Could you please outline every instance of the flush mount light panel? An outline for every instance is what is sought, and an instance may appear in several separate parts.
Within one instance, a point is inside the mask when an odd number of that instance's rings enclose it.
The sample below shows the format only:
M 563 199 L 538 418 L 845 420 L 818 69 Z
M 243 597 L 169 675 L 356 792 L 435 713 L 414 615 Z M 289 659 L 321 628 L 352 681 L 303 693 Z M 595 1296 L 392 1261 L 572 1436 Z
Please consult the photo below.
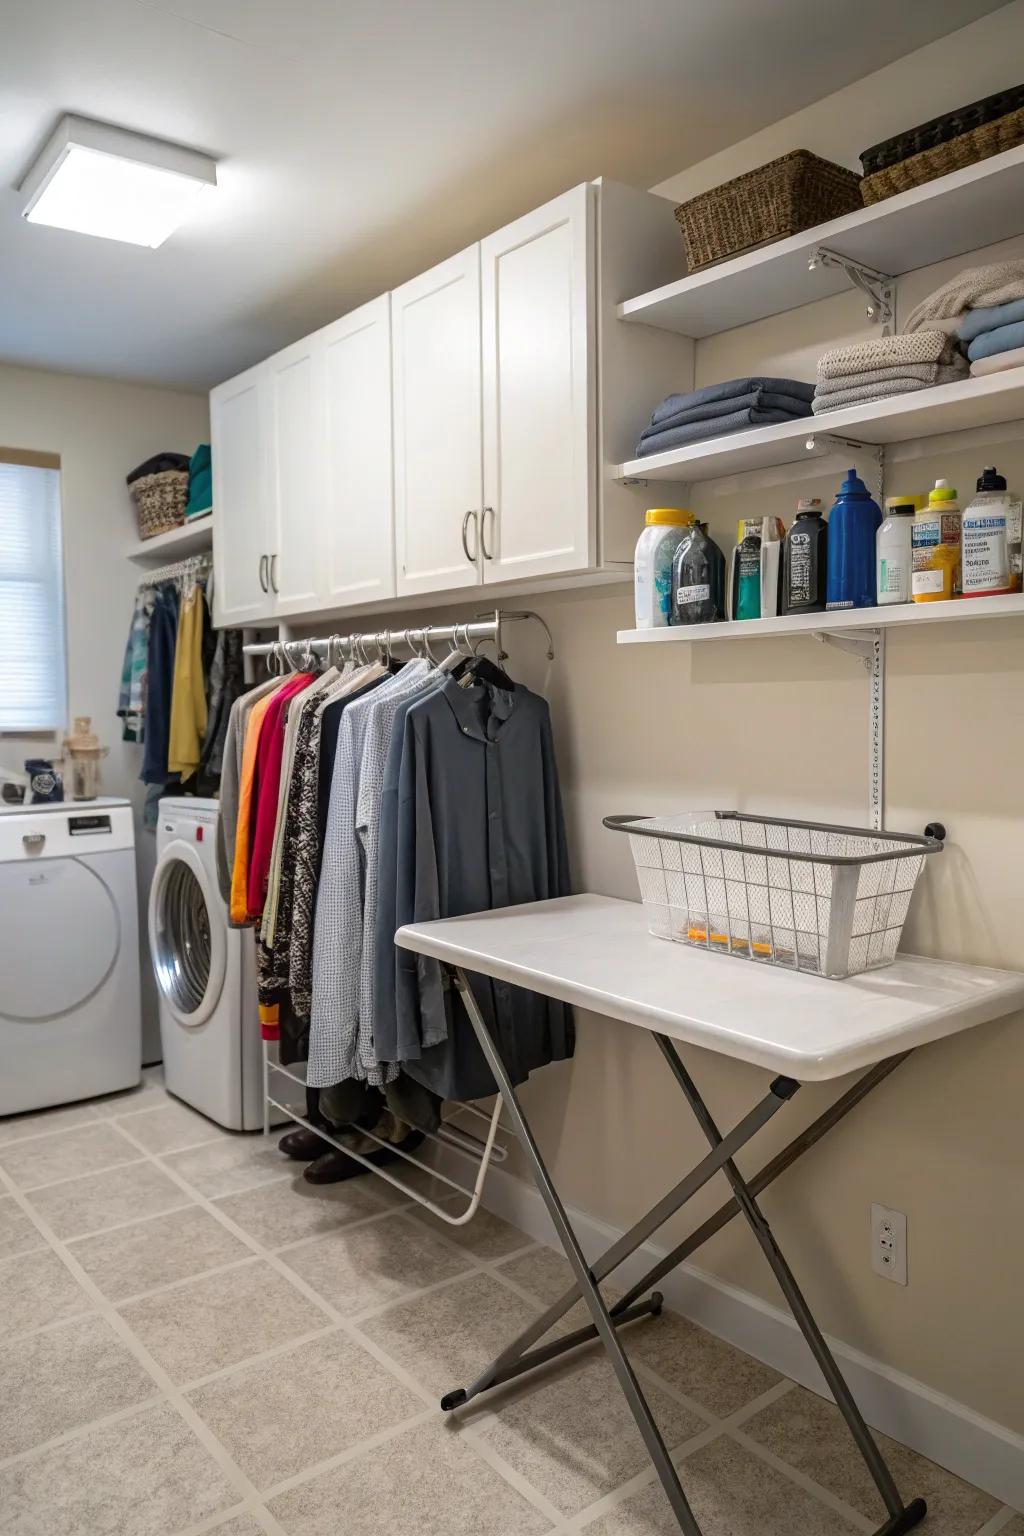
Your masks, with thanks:
M 22 215 L 29 221 L 144 246 L 157 248 L 193 212 L 207 188 L 216 186 L 216 161 L 196 151 L 75 116 L 65 114 L 18 190 L 26 197 Z

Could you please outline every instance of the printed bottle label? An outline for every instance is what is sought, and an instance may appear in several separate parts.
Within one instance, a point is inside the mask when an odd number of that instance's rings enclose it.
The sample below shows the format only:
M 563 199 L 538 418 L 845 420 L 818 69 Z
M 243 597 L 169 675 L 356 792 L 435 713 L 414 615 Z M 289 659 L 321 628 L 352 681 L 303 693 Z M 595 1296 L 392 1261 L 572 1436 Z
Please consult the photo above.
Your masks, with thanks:
M 1009 589 L 1009 566 L 1005 515 L 1001 512 L 971 516 L 964 528 L 962 556 L 963 588 L 965 593 L 995 592 Z
M 812 585 L 811 539 L 808 534 L 794 531 L 789 535 L 789 601 L 792 606 L 810 605 L 813 600 Z
M 908 573 L 904 562 L 883 556 L 879 563 L 878 596 L 891 595 L 905 599 L 908 591 Z
M 677 606 L 685 606 L 710 600 L 711 595 L 709 583 L 678 587 L 676 594 Z

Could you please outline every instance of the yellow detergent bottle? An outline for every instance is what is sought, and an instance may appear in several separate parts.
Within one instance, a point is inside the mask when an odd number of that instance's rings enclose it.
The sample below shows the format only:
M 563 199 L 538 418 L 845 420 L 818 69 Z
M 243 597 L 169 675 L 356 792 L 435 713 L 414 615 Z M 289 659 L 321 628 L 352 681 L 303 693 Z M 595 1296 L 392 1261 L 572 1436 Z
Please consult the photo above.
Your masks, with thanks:
M 945 479 L 939 479 L 930 493 L 927 506 L 916 512 L 912 535 L 912 601 L 917 602 L 943 601 L 961 595 L 961 514 L 956 491 Z

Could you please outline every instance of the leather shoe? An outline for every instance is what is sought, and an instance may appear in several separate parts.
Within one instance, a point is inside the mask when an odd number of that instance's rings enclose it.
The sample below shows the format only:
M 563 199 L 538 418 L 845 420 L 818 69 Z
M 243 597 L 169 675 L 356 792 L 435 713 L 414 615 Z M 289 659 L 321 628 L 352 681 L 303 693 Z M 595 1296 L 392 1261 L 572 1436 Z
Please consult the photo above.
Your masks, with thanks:
M 315 1185 L 335 1183 L 367 1174 L 369 1170 L 361 1163 L 343 1152 L 334 1149 L 310 1163 L 303 1173 L 304 1179 Z M 383 1166 L 389 1163 L 399 1161 L 398 1153 L 390 1147 L 377 1147 L 366 1154 L 367 1160 L 376 1166 Z M 412 1151 L 423 1141 L 422 1133 L 413 1131 L 399 1143 L 401 1151 Z
M 309 1162 L 332 1150 L 330 1144 L 321 1136 L 305 1127 L 298 1128 L 282 1136 L 278 1143 L 279 1150 L 287 1156 L 295 1160 Z

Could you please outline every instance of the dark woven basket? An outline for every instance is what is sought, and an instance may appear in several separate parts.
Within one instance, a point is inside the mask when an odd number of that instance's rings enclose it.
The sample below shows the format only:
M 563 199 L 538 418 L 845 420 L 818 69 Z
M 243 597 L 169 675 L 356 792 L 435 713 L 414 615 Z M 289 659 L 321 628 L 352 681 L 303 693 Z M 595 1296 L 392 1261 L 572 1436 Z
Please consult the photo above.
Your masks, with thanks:
M 904 131 L 864 151 L 860 157 L 865 177 L 948 142 L 1024 107 L 1024 84 L 999 92 Z
M 846 214 L 861 206 L 860 184 L 855 173 L 804 150 L 796 150 L 678 206 L 674 212 L 683 234 L 690 273 L 737 255 L 771 243 Z
M 129 490 L 136 508 L 140 539 L 148 539 L 183 525 L 189 485 L 189 474 L 187 470 L 165 470 L 160 472 L 140 477 L 129 484 Z
M 860 184 L 864 203 L 870 205 L 953 172 L 967 167 L 1024 142 L 1024 106 L 1001 118 L 899 162 L 863 179 Z

